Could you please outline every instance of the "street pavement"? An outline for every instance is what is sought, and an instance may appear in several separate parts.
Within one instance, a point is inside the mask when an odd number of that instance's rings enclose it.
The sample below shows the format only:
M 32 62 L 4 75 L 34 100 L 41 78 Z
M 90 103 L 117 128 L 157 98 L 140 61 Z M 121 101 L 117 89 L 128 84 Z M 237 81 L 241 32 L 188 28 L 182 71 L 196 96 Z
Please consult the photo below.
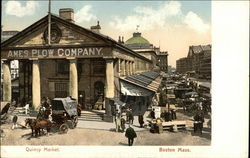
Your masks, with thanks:
M 91 121 L 79 120 L 76 128 L 85 129 L 103 130 L 110 131 L 115 131 L 115 122 L 96 121 Z M 177 121 L 186 121 L 186 128 L 191 129 L 192 129 L 193 125 L 192 115 L 188 114 L 189 113 L 184 113 L 181 107 L 175 107 L 174 105 L 170 105 L 171 110 L 172 109 L 175 109 L 177 112 Z M 140 128 L 140 125 L 138 121 L 138 116 L 134 116 L 134 120 L 132 125 L 130 126 L 136 131 L 144 131 L 149 130 L 148 121 L 152 119 L 148 117 L 150 112 L 151 111 L 146 111 L 144 115 L 144 124 L 146 124 L 146 127 L 142 128 Z M 24 116 L 18 116 L 18 122 L 23 125 L 24 125 L 24 120 L 27 118 L 36 118 L 34 117 L 28 116 L 22 115 Z M 204 126 L 206 129 L 207 125 L 208 119 L 205 118 Z M 125 125 L 127 129 L 129 125 L 127 122 Z M 163 109 L 165 108 L 163 107 L 162 107 Z M 10 119 L 11 121 L 11 116 Z

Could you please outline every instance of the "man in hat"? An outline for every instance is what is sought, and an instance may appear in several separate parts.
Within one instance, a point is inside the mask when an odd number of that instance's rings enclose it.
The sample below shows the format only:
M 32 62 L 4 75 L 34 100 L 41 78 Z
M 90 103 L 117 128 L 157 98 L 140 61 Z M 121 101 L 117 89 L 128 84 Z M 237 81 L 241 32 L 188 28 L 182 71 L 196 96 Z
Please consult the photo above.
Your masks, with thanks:
M 138 137 L 137 136 L 137 135 L 133 128 L 131 126 L 130 128 L 130 124 L 129 124 L 129 128 L 126 129 L 125 135 L 128 139 L 128 145 L 131 146 L 133 145 L 134 138 Z
M 144 123 L 143 116 L 141 113 L 138 117 L 138 121 L 140 125 L 140 128 L 142 128 Z

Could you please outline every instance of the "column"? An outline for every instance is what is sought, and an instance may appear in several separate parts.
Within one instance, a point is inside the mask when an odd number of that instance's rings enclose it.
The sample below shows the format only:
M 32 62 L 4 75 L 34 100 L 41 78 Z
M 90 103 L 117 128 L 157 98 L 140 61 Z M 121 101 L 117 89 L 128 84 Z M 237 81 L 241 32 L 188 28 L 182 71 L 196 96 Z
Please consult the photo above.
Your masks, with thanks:
M 133 70 L 132 71 L 134 75 L 136 72 L 136 68 L 135 61 L 132 63 L 132 68 Z
M 125 76 L 125 60 L 121 60 L 121 76 Z
M 3 66 L 2 64 L 3 68 L 3 101 L 7 102 L 11 102 L 11 97 L 12 99 L 11 93 L 12 95 L 11 88 L 11 75 L 10 66 L 10 62 L 9 60 L 5 60 L 4 62 L 3 60 Z
M 69 67 L 70 70 L 69 71 L 70 75 L 69 73 L 69 96 L 71 96 L 73 98 L 78 100 L 78 82 L 77 67 L 77 59 L 73 58 L 67 58 L 69 61 L 70 66 Z
M 37 59 L 31 59 L 33 60 L 32 67 L 32 103 L 34 108 L 37 109 L 39 108 L 41 100 L 41 96 L 40 81 L 40 75 L 39 60 Z
M 134 74 L 133 73 L 133 68 L 132 61 L 129 62 L 130 66 L 130 75 Z
M 111 122 L 113 121 L 113 119 L 111 111 L 110 99 L 115 97 L 115 91 L 114 78 L 114 74 L 113 59 L 106 59 L 106 74 L 105 91 L 105 113 L 106 113 L 104 117 L 105 120 Z
M 106 83 L 105 90 L 105 94 L 107 98 L 114 98 L 114 90 L 115 92 L 114 85 L 114 75 L 113 60 L 111 59 L 107 59 L 106 62 Z
M 118 65 L 118 75 L 120 78 L 121 74 L 121 59 L 118 58 L 118 62 L 117 60 L 118 64 L 117 67 Z
M 128 63 L 128 75 L 131 75 L 131 70 L 130 72 L 131 68 L 130 65 L 130 61 L 126 62 Z
M 125 76 L 129 75 L 128 74 L 128 69 L 127 60 L 125 60 Z

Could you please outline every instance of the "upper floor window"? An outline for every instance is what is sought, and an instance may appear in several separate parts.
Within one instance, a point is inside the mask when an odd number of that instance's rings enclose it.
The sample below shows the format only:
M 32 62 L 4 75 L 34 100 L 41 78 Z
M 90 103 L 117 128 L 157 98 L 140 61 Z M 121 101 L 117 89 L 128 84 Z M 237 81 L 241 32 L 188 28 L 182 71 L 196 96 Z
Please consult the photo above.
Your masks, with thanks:
M 59 60 L 61 61 L 57 61 L 57 73 L 65 74 L 69 73 L 69 62 L 65 60 Z

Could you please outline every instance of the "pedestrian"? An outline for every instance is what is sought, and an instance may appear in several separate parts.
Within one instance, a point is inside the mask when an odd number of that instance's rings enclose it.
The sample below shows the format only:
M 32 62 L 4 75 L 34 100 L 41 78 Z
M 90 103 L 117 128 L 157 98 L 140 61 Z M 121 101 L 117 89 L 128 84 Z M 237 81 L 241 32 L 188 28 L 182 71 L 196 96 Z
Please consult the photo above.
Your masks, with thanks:
M 29 107 L 30 107 L 29 103 L 27 103 L 24 108 L 25 110 L 25 111 L 26 116 L 29 112 Z
M 125 120 L 122 116 L 121 121 L 121 132 L 124 132 L 126 127 L 125 126 L 126 121 Z
M 121 113 L 119 109 L 119 105 L 116 103 L 115 102 L 116 108 L 115 118 L 116 132 L 120 132 L 121 122 Z
M 15 115 L 14 115 L 12 120 L 13 124 L 11 129 L 14 130 L 17 126 L 17 121 L 18 117 Z
M 157 118 L 156 120 L 157 130 L 156 130 L 159 134 L 162 133 L 163 133 L 163 128 L 162 124 L 163 120 L 161 118 Z
M 171 114 L 172 120 L 173 120 L 177 119 L 175 110 L 173 109 L 171 110 Z
M 152 111 L 150 113 L 151 118 L 154 119 L 155 119 L 155 109 L 152 109 Z
M 134 118 L 132 111 L 132 110 L 131 108 L 129 115 L 129 124 L 133 124 Z
M 138 117 L 138 121 L 140 125 L 140 128 L 143 128 L 144 120 L 143 119 L 143 115 L 140 114 Z
M 134 139 L 135 137 L 136 139 L 137 135 L 133 128 L 132 127 L 131 128 L 129 124 L 129 128 L 126 129 L 125 135 L 128 139 L 128 145 L 131 146 L 133 145 Z
M 204 117 L 203 116 L 200 112 L 198 113 L 194 116 L 194 133 L 196 133 L 199 129 L 200 134 L 202 134 L 203 125 L 204 121 Z

